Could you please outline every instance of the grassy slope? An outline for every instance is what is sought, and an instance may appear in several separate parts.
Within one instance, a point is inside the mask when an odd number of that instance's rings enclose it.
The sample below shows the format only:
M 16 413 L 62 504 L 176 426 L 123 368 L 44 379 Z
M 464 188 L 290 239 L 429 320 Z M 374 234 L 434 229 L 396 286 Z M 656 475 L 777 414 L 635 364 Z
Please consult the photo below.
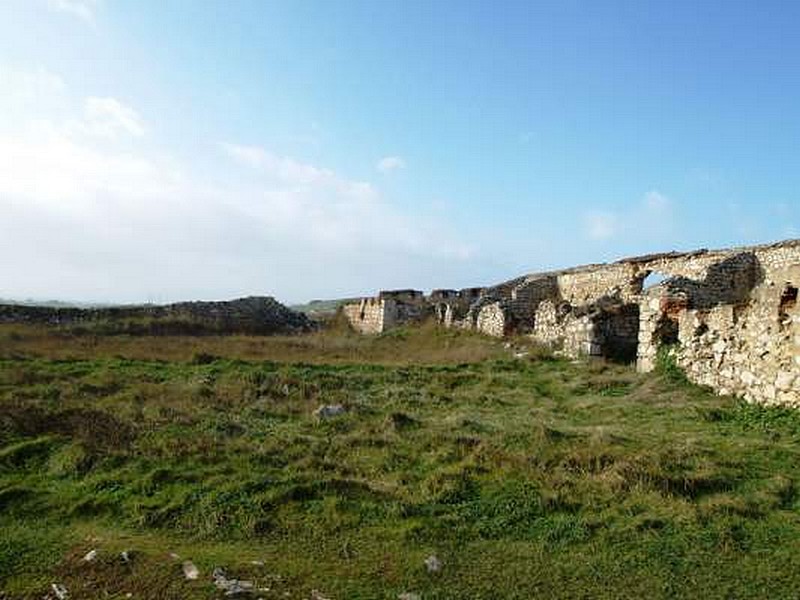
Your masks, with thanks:
M 215 356 L 241 360 L 320 364 L 375 364 L 392 365 L 415 364 L 447 364 L 478 361 L 503 356 L 502 343 L 475 333 L 443 330 L 430 325 L 414 330 L 399 329 L 380 336 L 366 337 L 350 332 L 339 322 L 321 332 L 297 336 L 249 336 L 245 335 L 171 336 L 100 335 L 76 334 L 74 328 L 55 330 L 41 327 L 0 325 L 0 358 L 27 357 L 43 357 L 51 359 L 90 359 L 114 357 L 184 362 Z
M 495 341 L 450 332 L 410 331 L 374 339 L 319 335 L 301 339 L 230 339 L 231 355 L 242 357 L 259 344 L 260 357 L 283 354 L 284 363 L 209 357 L 207 353 L 225 355 L 225 339 L 195 340 L 208 347 L 179 350 L 179 339 L 100 340 L 92 347 L 68 338 L 53 347 L 42 333 L 0 332 L 0 569 L 0 588 L 17 597 L 40 598 L 51 582 L 64 582 L 74 598 L 123 598 L 128 591 L 140 598 L 215 598 L 208 574 L 215 565 L 271 589 L 260 596 L 307 598 L 313 588 L 332 598 L 393 598 L 407 590 L 432 598 L 794 597 L 800 581 L 800 506 L 795 484 L 800 476 L 800 417 L 789 411 L 748 407 L 688 385 L 674 371 L 644 378 L 624 367 L 538 358 L 508 359 Z M 310 413 L 321 403 L 343 403 L 347 415 L 319 424 Z M 199 581 L 185 582 L 170 551 L 195 561 L 203 575 Z M 433 552 L 445 563 L 441 573 L 427 574 L 422 560 Z M 99 560 L 85 564 L 80 557 L 91 548 L 100 548 Z M 116 553 L 129 548 L 135 551 L 132 563 L 123 564 Z M 428 364 L 413 364 L 417 351 Z

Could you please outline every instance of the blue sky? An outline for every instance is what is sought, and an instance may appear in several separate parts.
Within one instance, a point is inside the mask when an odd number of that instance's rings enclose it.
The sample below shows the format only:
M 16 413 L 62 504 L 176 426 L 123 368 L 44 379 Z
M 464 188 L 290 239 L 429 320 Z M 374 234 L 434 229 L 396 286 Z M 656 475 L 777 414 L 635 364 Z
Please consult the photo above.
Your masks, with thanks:
M 800 4 L 793 2 L 387 2 L 227 2 L 76 0 L 5 0 L 0 13 L 0 297 L 62 298 L 101 301 L 164 301 L 266 293 L 285 301 L 366 293 L 389 287 L 457 287 L 492 283 L 527 272 L 656 251 L 759 243 L 800 236 L 800 116 Z

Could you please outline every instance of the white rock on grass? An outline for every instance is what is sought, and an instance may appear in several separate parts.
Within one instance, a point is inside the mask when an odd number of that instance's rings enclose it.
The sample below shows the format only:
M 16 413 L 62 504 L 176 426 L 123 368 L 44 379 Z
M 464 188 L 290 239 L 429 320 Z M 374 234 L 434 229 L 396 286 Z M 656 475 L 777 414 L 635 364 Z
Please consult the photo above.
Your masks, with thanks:
M 431 555 L 425 559 L 424 563 L 429 573 L 434 573 L 440 571 L 442 568 L 442 563 L 440 559 L 435 555 Z
M 67 600 L 69 597 L 69 593 L 66 587 L 62 584 L 52 583 L 51 588 L 54 594 L 58 600 Z
M 228 578 L 223 569 L 216 567 L 212 573 L 212 577 L 217 588 L 223 591 L 225 596 L 234 596 L 242 594 L 248 594 L 254 591 L 254 585 L 251 581 L 240 580 L 232 578 Z
M 98 552 L 96 549 L 94 549 L 90 551 L 82 558 L 86 562 L 91 562 L 95 560 L 97 558 Z
M 406 592 L 398 595 L 398 600 L 421 600 L 421 596 L 418 594 L 411 592 Z
M 187 560 L 182 563 L 182 570 L 186 579 L 190 580 L 194 580 L 198 579 L 200 573 L 198 568 L 194 564 L 193 562 Z
M 323 405 L 316 409 L 313 414 L 317 419 L 322 420 L 341 415 L 346 412 L 345 408 L 339 404 L 334 405 Z

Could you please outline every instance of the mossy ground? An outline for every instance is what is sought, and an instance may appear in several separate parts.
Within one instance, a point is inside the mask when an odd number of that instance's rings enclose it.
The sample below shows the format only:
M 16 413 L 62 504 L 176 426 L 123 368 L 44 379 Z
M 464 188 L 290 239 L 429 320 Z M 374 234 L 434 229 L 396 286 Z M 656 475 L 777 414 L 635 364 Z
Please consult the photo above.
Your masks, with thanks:
M 336 331 L 296 338 L 202 338 L 182 346 L 179 338 L 85 339 L 11 327 L 0 334 L 0 588 L 11 598 L 41 598 L 53 582 L 63 583 L 74 598 L 217 598 L 210 576 L 213 566 L 257 583 L 262 598 L 308 598 L 313 588 L 334 599 L 388 599 L 413 591 L 425 599 L 568 598 L 793 598 L 800 587 L 800 416 L 793 411 L 755 407 L 693 387 L 671 372 L 642 376 L 629 367 L 600 362 L 569 362 L 535 352 L 517 360 L 495 340 L 453 332 L 403 330 L 378 338 L 358 338 Z M 346 415 L 319 423 L 311 413 L 321 404 L 340 404 L 348 408 Z M 200 568 L 201 579 L 186 582 L 179 567 L 188 558 Z M 442 559 L 442 571 L 429 575 L 422 562 L 431 553 Z M 99 557 L 89 564 L 80 557 L 97 548 Z M 131 549 L 129 564 L 118 555 Z

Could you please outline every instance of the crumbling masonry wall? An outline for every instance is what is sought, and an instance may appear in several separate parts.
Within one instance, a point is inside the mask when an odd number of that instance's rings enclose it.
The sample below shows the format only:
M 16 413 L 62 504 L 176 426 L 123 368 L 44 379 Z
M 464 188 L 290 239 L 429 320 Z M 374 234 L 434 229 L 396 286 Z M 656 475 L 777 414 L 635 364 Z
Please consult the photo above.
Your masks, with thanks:
M 185 302 L 163 305 L 136 305 L 93 308 L 30 306 L 7 304 L 0 304 L 0 323 L 18 323 L 55 326 L 89 327 L 103 325 L 105 330 L 133 333 L 245 333 L 252 334 L 301 333 L 314 329 L 314 323 L 303 314 L 289 309 L 271 297 L 249 297 L 226 301 L 203 301 Z
M 438 290 L 427 297 L 416 291 L 412 297 L 389 293 L 345 307 L 345 314 L 357 330 L 375 334 L 397 324 L 432 316 L 444 326 L 474 329 L 498 337 L 510 334 L 526 335 L 568 356 L 600 356 L 633 362 L 644 372 L 654 369 L 660 352 L 671 353 L 692 381 L 712 387 L 720 393 L 739 395 L 756 402 L 800 406 L 800 239 L 773 244 L 711 251 L 673 252 L 623 259 L 613 263 L 589 265 L 558 271 L 526 275 L 494 286 L 457 291 Z M 662 281 L 650 286 L 645 285 L 651 274 L 658 274 Z
M 350 324 L 357 332 L 364 334 L 378 334 L 404 323 L 419 321 L 432 312 L 432 307 L 421 292 L 413 290 L 397 290 L 393 291 L 383 291 L 375 298 L 362 298 L 358 302 L 346 304 L 342 307 L 343 313 Z

